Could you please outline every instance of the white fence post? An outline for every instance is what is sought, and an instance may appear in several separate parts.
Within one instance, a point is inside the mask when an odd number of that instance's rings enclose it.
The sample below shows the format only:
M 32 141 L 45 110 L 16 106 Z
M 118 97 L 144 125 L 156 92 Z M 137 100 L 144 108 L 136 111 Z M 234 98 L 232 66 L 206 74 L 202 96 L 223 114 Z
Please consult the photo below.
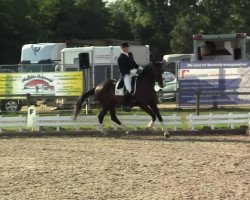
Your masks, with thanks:
M 194 125 L 192 123 L 193 119 L 192 118 L 193 115 L 191 114 L 189 115 L 190 119 L 189 119 L 191 123 L 190 127 L 192 131 L 195 130 Z
M 229 125 L 232 130 L 234 128 L 234 124 L 232 122 L 232 113 L 229 113 L 229 123 L 230 121 Z
M 60 131 L 60 124 L 59 126 L 60 120 L 60 115 L 58 113 L 56 116 L 56 131 Z
M 33 122 L 34 118 L 36 115 L 36 109 L 34 105 L 32 105 L 28 107 L 27 117 L 27 121 L 26 126 L 27 128 L 31 128 L 33 126 Z
M 211 129 L 214 130 L 215 127 L 214 122 L 213 115 L 211 112 L 209 115 L 209 120 Z
M 0 125 L 0 133 L 2 133 L 2 129 Z M 3 121 L 1 120 L 2 116 L 0 116 L 0 121 Z

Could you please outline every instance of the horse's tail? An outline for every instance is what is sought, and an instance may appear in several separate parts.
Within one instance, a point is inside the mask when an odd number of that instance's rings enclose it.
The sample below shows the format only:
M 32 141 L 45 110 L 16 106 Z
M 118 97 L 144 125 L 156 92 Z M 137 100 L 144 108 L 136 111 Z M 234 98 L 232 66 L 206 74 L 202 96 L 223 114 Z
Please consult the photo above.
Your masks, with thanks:
M 76 102 L 73 114 L 74 118 L 73 118 L 75 121 L 82 108 L 82 106 L 85 100 L 90 96 L 94 95 L 94 94 L 96 87 L 95 87 L 90 90 L 84 93 L 80 96 Z

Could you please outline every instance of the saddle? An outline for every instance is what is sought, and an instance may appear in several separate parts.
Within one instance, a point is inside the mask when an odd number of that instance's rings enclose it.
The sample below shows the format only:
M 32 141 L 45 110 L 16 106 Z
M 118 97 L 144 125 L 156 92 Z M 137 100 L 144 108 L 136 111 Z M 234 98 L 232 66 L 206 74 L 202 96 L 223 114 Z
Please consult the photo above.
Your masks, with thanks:
M 115 86 L 115 95 L 118 96 L 124 96 L 126 92 L 126 90 L 123 78 L 122 76 L 117 82 Z M 137 80 L 137 76 L 133 76 L 131 82 L 131 86 L 132 88 L 131 93 L 133 96 L 136 92 L 136 86 Z

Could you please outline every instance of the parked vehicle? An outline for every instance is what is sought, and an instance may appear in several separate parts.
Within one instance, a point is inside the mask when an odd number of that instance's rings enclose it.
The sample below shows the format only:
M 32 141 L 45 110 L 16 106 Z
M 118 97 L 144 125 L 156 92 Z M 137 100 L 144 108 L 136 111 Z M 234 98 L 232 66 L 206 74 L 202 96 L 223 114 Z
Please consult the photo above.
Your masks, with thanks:
M 7 98 L 1 97 L 0 98 L 0 110 L 2 111 L 13 112 L 18 111 L 21 109 L 22 105 L 24 105 L 28 102 L 24 99 L 17 99 L 14 97 L 10 98 L 6 97 Z M 2 66 L 1 64 L 0 69 L 0 74 L 13 73 L 16 73 L 15 69 L 17 69 L 17 67 L 15 66 Z M 3 86 L 1 87 L 5 86 L 3 82 L 4 78 L 0 75 L 0 80 L 1 78 L 2 77 L 2 82 L 0 83 L 0 87 Z M 0 88 L 1 95 L 3 93 Z
M 24 104 L 21 99 L 9 99 L 7 100 L 2 100 L 1 102 L 2 106 L 1 104 L 1 108 L 0 110 L 9 112 L 13 112 L 20 111 L 23 104 Z M 26 102 L 25 100 L 24 102 Z
M 194 54 L 168 54 L 163 56 L 164 63 L 163 67 L 165 72 L 166 71 L 171 72 L 176 75 L 178 70 L 177 71 L 178 62 L 183 61 L 192 61 L 194 57 Z
M 165 72 L 162 74 L 164 86 L 165 87 L 161 88 L 159 86 L 157 82 L 155 85 L 155 91 L 157 92 L 158 102 L 161 103 L 163 102 L 163 100 L 175 99 L 176 97 L 176 93 L 178 86 L 177 78 L 176 77 L 173 73 L 169 72 Z
M 205 105 L 214 107 L 228 105 L 246 105 L 250 104 L 250 96 L 247 94 L 241 94 L 249 91 L 248 79 L 250 81 L 250 37 L 246 35 L 246 33 L 232 33 L 230 34 L 217 34 L 207 35 L 197 34 L 193 35 L 193 54 L 194 52 L 193 60 L 179 62 L 176 67 L 179 90 L 178 99 L 178 107 L 195 106 L 198 102 L 201 106 Z M 196 95 L 198 90 L 202 95 Z

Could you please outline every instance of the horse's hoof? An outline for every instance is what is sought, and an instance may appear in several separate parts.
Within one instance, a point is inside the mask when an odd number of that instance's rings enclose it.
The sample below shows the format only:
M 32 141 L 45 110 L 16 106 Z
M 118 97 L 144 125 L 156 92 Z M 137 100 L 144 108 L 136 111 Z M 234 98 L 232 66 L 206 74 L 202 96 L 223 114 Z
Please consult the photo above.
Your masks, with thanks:
M 104 134 L 103 132 L 103 137 L 109 136 L 108 135 L 108 133 L 106 131 Z
M 167 131 L 168 132 L 164 132 L 164 136 L 167 138 L 171 137 L 170 136 L 170 133 Z
M 250 129 L 246 129 L 246 133 L 244 133 L 248 136 L 250 136 Z

